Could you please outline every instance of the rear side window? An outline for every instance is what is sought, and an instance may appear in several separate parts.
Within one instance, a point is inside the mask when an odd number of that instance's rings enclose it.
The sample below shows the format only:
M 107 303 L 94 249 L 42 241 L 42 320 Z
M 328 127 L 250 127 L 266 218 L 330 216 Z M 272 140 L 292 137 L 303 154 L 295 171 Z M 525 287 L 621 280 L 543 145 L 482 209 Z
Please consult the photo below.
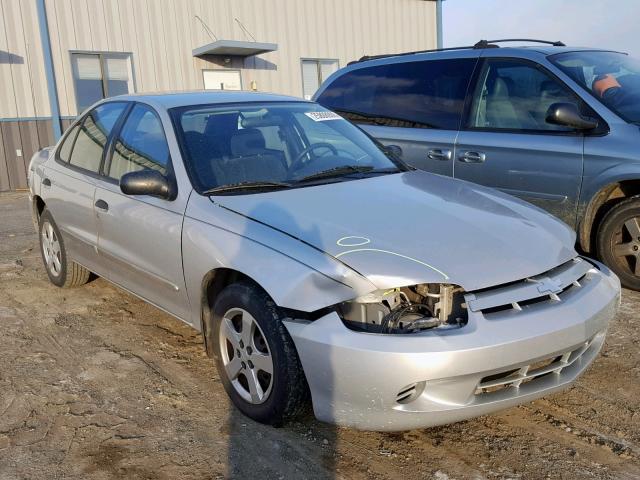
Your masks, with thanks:
M 120 102 L 114 102 L 101 105 L 92 110 L 85 118 L 81 124 L 73 148 L 70 159 L 70 164 L 94 173 L 98 173 L 101 163 L 103 152 L 109 136 L 116 122 L 126 107 L 126 103 Z
M 167 168 L 169 161 L 169 150 L 160 119 L 151 108 L 138 103 L 131 111 L 123 126 L 120 134 L 114 145 L 113 154 L 108 174 L 113 179 L 118 180 L 126 173 L 147 169 L 159 171 L 164 176 L 167 172 Z
M 477 59 L 453 59 L 397 63 L 361 68 L 347 73 L 333 81 L 318 98 L 318 102 L 324 106 L 340 113 L 351 120 L 359 123 L 400 127 L 431 128 L 453 130 L 458 129 L 468 86 Z
M 73 126 L 64 140 L 58 151 L 58 158 L 65 163 L 69 163 L 72 148 L 79 129 L 78 125 Z

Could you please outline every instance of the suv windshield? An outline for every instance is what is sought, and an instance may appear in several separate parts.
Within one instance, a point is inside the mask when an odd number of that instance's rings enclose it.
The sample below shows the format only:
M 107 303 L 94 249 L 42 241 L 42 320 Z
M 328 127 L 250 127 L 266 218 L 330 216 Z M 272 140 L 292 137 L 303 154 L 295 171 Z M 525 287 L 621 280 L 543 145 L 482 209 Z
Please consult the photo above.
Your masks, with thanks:
M 399 161 L 390 157 L 385 151 L 362 131 L 338 115 L 314 103 L 291 102 L 283 103 L 190 106 L 173 109 L 172 113 L 178 136 L 181 141 L 186 163 L 197 190 L 208 194 L 255 193 L 260 191 L 304 186 L 396 172 L 405 169 Z
M 640 124 L 640 61 L 622 53 L 599 51 L 582 51 L 553 55 L 549 59 L 574 80 L 582 85 L 607 106 L 627 121 Z

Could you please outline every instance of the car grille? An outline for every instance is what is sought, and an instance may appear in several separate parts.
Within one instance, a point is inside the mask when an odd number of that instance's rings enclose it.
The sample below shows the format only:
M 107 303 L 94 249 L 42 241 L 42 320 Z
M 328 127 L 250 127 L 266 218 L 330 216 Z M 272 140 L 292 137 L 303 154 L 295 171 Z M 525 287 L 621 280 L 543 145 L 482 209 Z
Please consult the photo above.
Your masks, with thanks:
M 497 287 L 475 291 L 466 295 L 467 305 L 470 311 L 483 314 L 487 319 L 500 319 L 537 306 L 562 301 L 566 298 L 585 286 L 591 279 L 590 270 L 596 268 L 583 258 L 576 258 L 545 273 L 519 281 Z
M 485 395 L 497 392 L 504 389 L 514 387 L 519 387 L 524 384 L 554 373 L 561 373 L 563 369 L 567 368 L 580 358 L 592 345 L 595 337 L 592 338 L 579 347 L 558 355 L 553 356 L 531 364 L 506 370 L 499 373 L 483 377 L 477 386 L 475 391 L 475 395 Z

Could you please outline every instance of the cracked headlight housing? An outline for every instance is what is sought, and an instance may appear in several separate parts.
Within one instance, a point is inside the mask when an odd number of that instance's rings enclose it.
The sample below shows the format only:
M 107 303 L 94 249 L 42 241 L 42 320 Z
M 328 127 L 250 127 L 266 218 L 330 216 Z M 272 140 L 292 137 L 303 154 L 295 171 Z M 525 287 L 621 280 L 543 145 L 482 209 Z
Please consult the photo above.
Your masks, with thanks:
M 375 333 L 398 334 L 410 334 L 428 330 L 438 330 L 460 328 L 467 324 L 467 309 L 464 298 L 464 291 L 461 287 L 450 284 L 421 284 L 412 286 L 375 291 L 351 301 L 342 303 L 337 306 L 337 310 L 346 326 L 354 330 Z

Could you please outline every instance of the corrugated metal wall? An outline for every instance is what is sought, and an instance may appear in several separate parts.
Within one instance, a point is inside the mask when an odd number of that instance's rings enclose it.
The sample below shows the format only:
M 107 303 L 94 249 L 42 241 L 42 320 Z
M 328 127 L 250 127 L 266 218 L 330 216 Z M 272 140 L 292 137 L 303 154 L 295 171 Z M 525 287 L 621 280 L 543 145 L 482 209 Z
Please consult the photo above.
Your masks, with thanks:
M 234 59 L 228 67 L 241 69 L 243 86 L 247 89 L 254 80 L 259 90 L 302 96 L 301 58 L 323 58 L 338 59 L 341 66 L 363 55 L 431 48 L 436 47 L 435 2 L 420 0 L 46 0 L 46 4 L 61 116 L 70 117 L 78 115 L 73 84 L 70 52 L 75 50 L 131 52 L 136 91 L 165 91 L 203 88 L 202 70 L 224 66 L 223 58 L 193 58 L 192 49 L 214 41 L 196 17 L 204 22 L 218 39 L 251 40 L 235 20 L 239 20 L 257 41 L 278 43 L 278 51 L 245 59 Z M 35 0 L 0 0 L 0 125 L 2 150 L 0 154 L 0 191 L 23 187 L 24 167 L 33 149 L 50 143 L 52 135 L 37 123 L 50 116 L 47 88 Z M 23 158 L 16 155 L 18 149 L 23 149 Z

